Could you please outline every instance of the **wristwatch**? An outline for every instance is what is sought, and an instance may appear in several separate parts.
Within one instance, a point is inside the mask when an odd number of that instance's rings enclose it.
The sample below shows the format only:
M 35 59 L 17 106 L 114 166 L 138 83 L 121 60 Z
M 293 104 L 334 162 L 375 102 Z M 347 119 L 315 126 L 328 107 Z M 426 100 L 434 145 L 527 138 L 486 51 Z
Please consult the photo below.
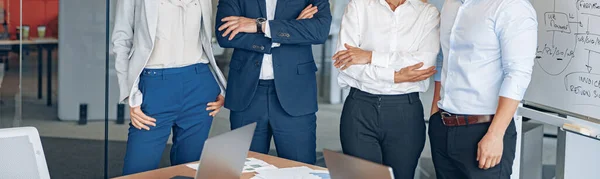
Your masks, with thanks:
M 268 20 L 265 18 L 257 18 L 256 21 L 257 29 L 257 33 L 264 33 L 262 29 L 263 23 L 264 23 Z

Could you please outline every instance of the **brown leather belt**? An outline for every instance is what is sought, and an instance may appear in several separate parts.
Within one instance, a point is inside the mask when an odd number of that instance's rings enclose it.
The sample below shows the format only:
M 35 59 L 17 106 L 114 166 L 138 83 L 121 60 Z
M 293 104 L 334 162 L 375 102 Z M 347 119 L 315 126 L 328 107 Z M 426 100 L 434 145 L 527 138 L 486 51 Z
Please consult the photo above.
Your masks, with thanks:
M 441 111 L 442 121 L 445 126 L 450 126 L 448 127 L 457 126 L 464 126 L 474 124 L 487 123 L 491 122 L 494 116 L 495 115 L 458 115 L 450 113 L 443 111 Z

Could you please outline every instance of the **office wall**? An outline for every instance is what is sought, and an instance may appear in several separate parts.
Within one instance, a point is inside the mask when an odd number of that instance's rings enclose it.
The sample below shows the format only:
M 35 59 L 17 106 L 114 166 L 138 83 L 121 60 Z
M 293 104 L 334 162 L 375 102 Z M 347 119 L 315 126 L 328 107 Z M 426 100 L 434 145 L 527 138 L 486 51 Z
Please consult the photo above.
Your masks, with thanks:
M 59 33 L 64 34 L 59 37 L 60 49 L 59 47 L 58 74 L 58 115 L 61 120 L 79 120 L 79 108 L 80 104 L 88 104 L 88 120 L 104 120 L 105 88 L 105 60 L 106 56 L 105 51 L 106 37 L 107 33 L 105 24 L 106 20 L 105 5 L 106 1 L 102 0 L 60 0 L 59 23 Z M 109 119 L 116 119 L 116 113 L 118 101 L 118 89 L 116 77 L 116 73 L 114 70 L 114 61 L 111 58 L 109 68 Z M 114 4 L 114 0 L 110 1 Z

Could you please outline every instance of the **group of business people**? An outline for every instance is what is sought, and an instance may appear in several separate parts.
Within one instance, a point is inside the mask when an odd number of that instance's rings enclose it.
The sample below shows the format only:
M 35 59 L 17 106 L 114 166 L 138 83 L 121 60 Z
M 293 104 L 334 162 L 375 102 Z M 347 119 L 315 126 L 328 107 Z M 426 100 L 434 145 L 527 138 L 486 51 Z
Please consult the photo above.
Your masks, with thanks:
M 344 153 L 393 167 L 395 178 L 412 178 L 425 143 L 426 133 L 423 106 L 418 93 L 427 91 L 430 77 L 435 75 L 435 87 L 428 133 L 437 177 L 444 179 L 483 178 L 507 178 L 511 175 L 516 143 L 516 130 L 512 119 L 530 81 L 537 40 L 537 23 L 535 11 L 527 0 L 446 0 L 437 7 L 421 0 L 350 0 L 342 19 L 337 50 L 333 58 L 335 67 L 339 68 L 338 84 L 351 89 L 343 108 L 340 125 L 340 136 Z M 332 18 L 328 0 L 219 0 L 214 29 L 211 0 L 118 0 L 112 41 L 120 90 L 120 101 L 129 104 L 131 118 L 123 174 L 129 174 L 157 169 L 164 148 L 172 131 L 171 165 L 176 165 L 199 160 L 214 117 L 223 105 L 230 110 L 231 129 L 235 129 L 254 122 L 258 123 L 250 150 L 267 154 L 273 137 L 279 157 L 315 164 L 317 95 L 316 70 L 311 45 L 324 43 L 328 37 Z M 213 31 L 221 47 L 234 49 L 227 81 L 215 62 L 211 45 Z

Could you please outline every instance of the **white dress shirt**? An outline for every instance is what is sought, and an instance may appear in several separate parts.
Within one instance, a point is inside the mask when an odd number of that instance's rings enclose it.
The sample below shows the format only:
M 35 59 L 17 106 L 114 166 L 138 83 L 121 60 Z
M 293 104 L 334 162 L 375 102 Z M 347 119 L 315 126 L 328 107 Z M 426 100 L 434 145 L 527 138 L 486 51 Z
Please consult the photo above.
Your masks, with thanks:
M 202 11 L 198 0 L 160 0 L 158 12 L 157 30 L 154 47 L 145 68 L 156 69 L 182 67 L 200 63 L 209 63 L 208 57 L 203 53 L 200 28 L 201 30 Z M 143 99 L 141 91 L 137 90 L 132 99 L 131 107 L 136 107 L 142 105 Z
M 536 52 L 537 38 L 537 23 L 536 12 L 528 0 L 447 0 L 441 14 L 441 42 L 444 56 L 441 74 L 441 99 L 438 104 L 440 108 L 455 114 L 486 115 L 495 114 L 500 96 L 521 101 L 530 81 Z
M 353 46 L 373 52 L 371 64 L 353 65 L 339 73 L 338 82 L 343 88 L 352 87 L 368 93 L 392 95 L 427 91 L 429 84 L 428 80 L 417 82 L 394 83 L 394 72 L 406 67 L 422 62 L 424 63 L 423 69 L 428 68 L 435 65 L 437 55 L 440 47 L 439 38 L 439 12 L 433 5 L 424 3 L 419 0 L 409 0 L 392 11 L 388 4 L 383 0 L 352 0 L 348 5 L 341 23 L 341 28 L 337 51 L 346 50 L 344 43 Z
M 260 75 L 259 79 L 264 80 L 269 80 L 274 79 L 273 64 L 272 54 L 264 54 L 262 63 L 261 68 Z M 274 20 L 276 10 L 277 0 L 266 0 L 266 11 L 267 15 L 266 19 L 269 20 Z M 265 23 L 265 37 L 270 38 L 271 38 L 270 26 L 269 23 Z M 278 47 L 281 45 L 277 43 L 272 43 L 272 47 Z
M 201 63 L 208 63 L 208 59 L 203 56 L 202 46 L 200 38 L 200 33 L 202 12 L 198 0 L 160 0 L 157 31 L 156 35 L 155 46 L 147 63 L 146 68 L 153 68 L 151 69 L 181 67 Z

